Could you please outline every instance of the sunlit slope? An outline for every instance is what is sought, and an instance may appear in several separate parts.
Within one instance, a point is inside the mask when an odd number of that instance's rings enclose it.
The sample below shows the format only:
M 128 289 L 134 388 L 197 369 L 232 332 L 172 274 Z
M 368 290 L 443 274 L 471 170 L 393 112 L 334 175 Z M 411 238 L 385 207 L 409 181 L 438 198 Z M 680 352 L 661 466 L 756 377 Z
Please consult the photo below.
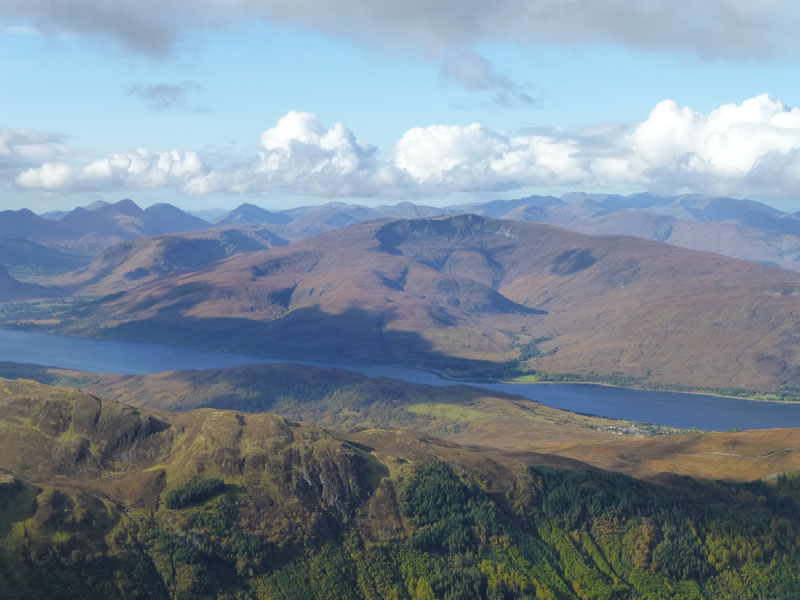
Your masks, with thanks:
M 771 388 L 800 381 L 800 274 L 630 237 L 582 235 L 547 225 L 462 216 L 382 222 L 347 227 L 282 248 L 239 255 L 192 273 L 151 282 L 91 308 L 91 316 L 65 314 L 61 330 L 76 334 L 167 341 L 186 345 L 292 357 L 406 362 L 444 368 L 455 363 L 469 370 L 473 360 L 499 362 L 523 359 L 523 366 L 546 372 L 629 376 L 652 382 L 711 387 Z
M 493 598 L 790 598 L 799 592 L 800 553 L 794 528 L 800 503 L 798 478 L 781 478 L 772 485 L 699 483 L 686 478 L 663 478 L 656 484 L 587 469 L 581 463 L 544 455 L 469 448 L 405 430 L 371 429 L 347 436 L 275 416 L 205 409 L 180 413 L 152 412 L 64 388 L 54 388 L 28 381 L 0 381 L 0 595 L 11 600 L 34 598 L 178 599 L 198 597 L 270 599 Z
M 53 279 L 51 283 L 66 287 L 74 293 L 100 295 L 117 293 L 166 276 L 192 271 L 235 254 L 262 250 L 288 243 L 263 227 L 239 225 L 212 228 L 199 231 L 138 238 L 120 242 L 102 251 L 85 267 Z
M 383 378 L 372 378 L 341 370 L 295 365 L 256 365 L 204 371 L 178 371 L 146 375 L 110 375 L 0 363 L 0 376 L 35 378 L 47 382 L 79 387 L 92 393 L 142 407 L 184 411 L 199 408 L 233 409 L 250 413 L 267 412 L 350 433 L 372 428 L 399 428 L 444 439 L 460 444 L 505 452 L 532 452 L 574 459 L 605 469 L 648 479 L 661 473 L 676 473 L 701 478 L 737 481 L 767 480 L 785 472 L 800 470 L 800 446 L 795 428 L 736 432 L 679 432 L 664 428 L 573 413 L 551 408 L 525 398 L 463 386 L 432 387 Z

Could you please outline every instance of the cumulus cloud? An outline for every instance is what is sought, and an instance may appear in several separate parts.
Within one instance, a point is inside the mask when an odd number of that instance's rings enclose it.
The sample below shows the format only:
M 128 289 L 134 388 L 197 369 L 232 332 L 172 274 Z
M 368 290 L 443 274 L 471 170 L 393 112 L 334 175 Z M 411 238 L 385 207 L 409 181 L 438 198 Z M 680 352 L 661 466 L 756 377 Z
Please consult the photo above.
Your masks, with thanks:
M 24 129 L 0 129 L 0 178 L 7 179 L 14 176 L 21 169 L 40 164 L 45 161 L 59 157 L 66 149 L 64 143 L 64 136 L 57 134 L 47 133 Z
M 533 186 L 575 186 L 597 188 L 630 185 L 673 191 L 686 189 L 703 193 L 740 193 L 744 191 L 782 195 L 793 194 L 800 182 L 800 108 L 789 108 L 765 94 L 737 104 L 726 104 L 704 115 L 669 100 L 661 101 L 645 119 L 627 130 L 616 127 L 569 131 L 557 130 L 529 135 L 509 136 L 474 125 L 464 127 L 436 126 L 410 129 L 395 147 L 394 163 L 421 185 L 463 190 L 509 189 Z
M 511 189 L 528 186 L 553 186 L 595 182 L 591 169 L 592 162 L 589 156 L 580 156 L 582 149 L 579 140 L 561 132 L 546 134 L 511 136 L 489 130 L 477 123 L 467 126 L 434 126 L 413 128 L 406 132 L 394 149 L 393 162 L 396 167 L 410 176 L 414 182 L 423 188 L 445 192 L 449 190 L 469 191 Z
M 789 193 L 800 181 L 798 177 L 800 145 L 800 109 L 788 107 L 765 94 L 747 100 L 740 104 L 726 104 L 706 114 L 697 113 L 670 100 L 660 102 L 650 114 L 624 141 L 632 153 L 630 164 L 663 185 L 683 183 L 686 187 L 702 187 L 722 192 L 731 192 L 739 186 L 774 193 Z
M 82 166 L 64 162 L 46 162 L 38 166 L 24 170 L 16 178 L 16 183 L 20 188 L 57 192 L 95 191 L 100 190 L 173 187 L 179 187 L 189 184 L 193 178 L 201 175 L 205 170 L 201 160 L 197 153 L 190 151 L 182 153 L 176 150 L 160 153 L 153 153 L 143 149 L 128 153 L 118 153 L 108 157 L 95 160 Z
M 196 112 L 204 110 L 191 101 L 191 96 L 202 90 L 200 85 L 191 81 L 184 81 L 176 84 L 162 83 L 148 85 L 138 84 L 128 89 L 127 94 L 137 98 L 146 104 L 149 109 L 158 112 L 173 110 Z
M 193 182 L 190 189 L 194 194 L 225 190 L 243 193 L 261 192 L 272 189 L 327 197 L 355 195 L 366 193 L 378 193 L 380 187 L 397 185 L 397 177 L 391 168 L 378 162 L 376 148 L 356 138 L 354 134 L 339 122 L 327 129 L 317 116 L 306 112 L 291 111 L 261 135 L 262 152 L 237 168 L 211 172 Z
M 118 154 L 82 165 L 63 161 L 50 161 L 19 171 L 15 183 L 23 188 L 56 191 L 172 187 L 191 194 L 226 192 L 257 194 L 277 191 L 326 197 L 444 194 L 453 191 L 511 190 L 541 186 L 604 189 L 635 186 L 662 191 L 690 191 L 704 193 L 793 195 L 800 184 L 800 108 L 790 108 L 765 94 L 737 104 L 726 104 L 703 114 L 669 100 L 660 101 L 645 119 L 629 125 L 603 125 L 580 130 L 540 130 L 511 135 L 476 124 L 419 126 L 407 130 L 394 146 L 381 155 L 375 147 L 363 141 L 340 122 L 328 127 L 312 113 L 291 111 L 262 133 L 260 152 L 229 166 L 208 165 L 194 152 L 151 153 L 145 150 Z M 17 134 L 16 143 L 0 136 L 0 158 L 11 153 L 22 154 L 23 141 L 37 149 L 49 139 Z
M 316 29 L 323 32 L 405 49 L 412 47 L 439 54 L 480 41 L 513 41 L 535 44 L 545 43 L 568 44 L 600 42 L 618 43 L 637 48 L 686 52 L 709 57 L 746 58 L 796 54 L 800 48 L 796 34 L 800 20 L 800 8 L 795 0 L 716 0 L 707 3 L 690 0 L 605 0 L 598 2 L 583 0 L 496 0 L 490 3 L 483 0 L 381 0 L 299 1 L 273 0 L 109 0 L 90 2 L 83 0 L 0 0 L 0 8 L 5 18 L 26 22 L 46 32 L 63 31 L 113 39 L 137 50 L 156 55 L 166 53 L 178 37 L 187 30 L 214 27 L 237 21 L 260 19 Z

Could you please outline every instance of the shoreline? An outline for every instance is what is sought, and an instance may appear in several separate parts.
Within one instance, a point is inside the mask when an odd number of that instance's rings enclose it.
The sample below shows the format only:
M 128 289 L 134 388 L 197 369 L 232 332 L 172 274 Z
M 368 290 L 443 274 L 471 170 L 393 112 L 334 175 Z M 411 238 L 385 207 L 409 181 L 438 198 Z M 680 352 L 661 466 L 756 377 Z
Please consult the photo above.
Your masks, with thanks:
M 680 390 L 659 387 L 629 386 L 605 382 L 579 381 L 517 381 L 506 379 L 487 381 L 457 379 L 434 369 L 414 365 L 413 368 L 426 371 L 435 374 L 443 379 L 467 385 L 484 383 L 510 385 L 576 385 L 599 386 L 629 390 L 634 390 L 648 392 L 657 392 L 707 396 L 719 398 L 765 403 L 780 404 L 800 404 L 800 397 L 796 400 L 775 400 L 756 398 L 748 396 L 739 396 L 701 390 L 686 389 Z
M 800 397 L 796 400 L 764 399 L 745 396 L 738 396 L 709 391 L 688 389 L 678 390 L 659 387 L 629 386 L 599 381 L 518 381 L 503 379 L 486 380 L 464 379 L 455 378 L 438 369 L 413 363 L 392 363 L 364 361 L 357 363 L 329 363 L 323 360 L 309 360 L 243 354 L 227 349 L 215 350 L 169 344 L 110 338 L 98 338 L 64 334 L 19 327 L 10 327 L 6 324 L 1 324 L 0 329 L 74 339 L 102 342 L 135 343 L 187 350 L 210 354 L 218 353 L 235 355 L 252 358 L 257 365 L 260 361 L 280 363 L 308 364 L 330 368 L 348 370 L 348 366 L 356 367 L 360 365 L 391 368 L 396 367 L 413 369 L 432 374 L 447 382 L 457 385 L 479 386 L 483 384 L 516 385 L 571 385 L 598 386 L 628 390 L 695 395 L 726 399 L 781 405 L 800 405 Z M 61 369 L 89 372 L 99 372 L 79 368 L 61 367 L 56 365 L 41 363 L 26 363 L 19 364 L 33 364 Z M 137 374 L 137 371 L 128 371 L 127 374 Z
M 694 395 L 701 395 L 727 399 L 744 400 L 755 402 L 759 402 L 779 404 L 795 404 L 800 403 L 800 399 L 795 401 L 789 400 L 773 400 L 761 399 L 745 396 L 736 396 L 705 391 L 667 389 L 658 387 L 627 386 L 602 382 L 570 381 L 555 381 L 525 382 L 509 380 L 504 380 L 500 383 L 507 384 L 530 384 L 534 385 L 543 384 L 562 385 L 566 384 L 581 385 L 593 385 L 623 389 L 658 392 L 687 394 Z

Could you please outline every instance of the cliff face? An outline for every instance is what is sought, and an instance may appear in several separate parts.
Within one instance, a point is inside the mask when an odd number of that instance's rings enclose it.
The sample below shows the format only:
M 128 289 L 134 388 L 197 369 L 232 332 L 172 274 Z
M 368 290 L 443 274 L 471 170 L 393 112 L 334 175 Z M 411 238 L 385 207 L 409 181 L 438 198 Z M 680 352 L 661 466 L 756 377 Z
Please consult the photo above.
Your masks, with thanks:
M 274 415 L 242 415 L 234 412 L 206 410 L 176 414 L 147 412 L 121 403 L 92 396 L 72 389 L 52 387 L 25 380 L 0 380 L 0 466 L 32 482 L 46 484 L 70 477 L 89 487 L 108 493 L 107 483 L 113 484 L 112 499 L 124 504 L 131 499 L 125 494 L 131 478 L 139 480 L 153 479 L 153 472 L 163 485 L 152 488 L 155 494 L 166 486 L 178 487 L 193 479 L 215 476 L 269 485 L 282 495 L 296 495 L 316 507 L 346 517 L 369 491 L 369 471 L 377 469 L 374 458 L 332 435 L 307 425 L 292 423 Z M 148 505 L 158 505 L 157 498 L 150 498 Z

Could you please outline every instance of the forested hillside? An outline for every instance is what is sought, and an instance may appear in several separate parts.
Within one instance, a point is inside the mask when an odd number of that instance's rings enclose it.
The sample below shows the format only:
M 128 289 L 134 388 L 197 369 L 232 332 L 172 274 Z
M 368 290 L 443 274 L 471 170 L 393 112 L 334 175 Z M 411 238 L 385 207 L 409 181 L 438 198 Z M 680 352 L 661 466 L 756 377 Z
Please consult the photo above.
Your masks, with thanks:
M 0 598 L 127 598 L 333 599 L 674 598 L 792 598 L 800 595 L 800 552 L 795 526 L 800 515 L 800 479 L 789 475 L 772 483 L 722 484 L 671 476 L 648 482 L 578 466 L 570 470 L 539 466 L 540 461 L 523 453 L 493 455 L 403 431 L 371 430 L 344 436 L 270 415 L 251 415 L 209 409 L 182 413 L 151 413 L 70 390 L 26 382 L 1 382 L 0 399 Z

